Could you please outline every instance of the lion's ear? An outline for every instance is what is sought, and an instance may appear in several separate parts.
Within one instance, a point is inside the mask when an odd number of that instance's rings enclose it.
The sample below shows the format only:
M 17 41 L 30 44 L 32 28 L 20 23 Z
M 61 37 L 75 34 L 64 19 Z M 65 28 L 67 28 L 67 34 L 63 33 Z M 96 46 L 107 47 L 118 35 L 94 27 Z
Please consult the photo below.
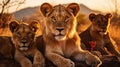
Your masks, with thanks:
M 38 21 L 32 21 L 29 25 L 32 29 L 35 33 L 36 32 L 38 28 Z
M 96 15 L 93 13 L 92 12 L 89 16 L 89 20 L 92 21 L 95 19 Z
M 9 25 L 9 28 L 11 32 L 14 32 L 16 30 L 19 25 L 17 21 L 11 21 Z
M 80 9 L 79 5 L 76 3 L 72 3 L 67 6 L 68 11 L 72 12 L 75 17 L 78 13 Z
M 40 7 L 40 9 L 43 15 L 46 16 L 47 16 L 47 15 L 52 9 L 52 5 L 51 5 L 48 3 L 43 3 Z
M 105 16 L 108 18 L 111 18 L 112 16 L 112 14 L 111 13 L 107 13 Z

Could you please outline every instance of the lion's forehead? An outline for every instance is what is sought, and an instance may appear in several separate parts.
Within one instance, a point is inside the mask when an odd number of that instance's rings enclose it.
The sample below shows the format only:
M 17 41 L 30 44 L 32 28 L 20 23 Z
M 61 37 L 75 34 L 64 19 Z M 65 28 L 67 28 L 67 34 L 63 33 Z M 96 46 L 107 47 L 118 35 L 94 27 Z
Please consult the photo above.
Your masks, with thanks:
M 103 15 L 97 15 L 96 19 L 103 21 L 109 20 Z
M 50 14 L 55 16 L 62 17 L 66 16 L 66 15 L 70 16 L 71 14 L 67 11 L 65 7 L 61 5 L 56 5 L 58 6 L 55 6 Z
M 22 32 L 20 33 L 25 33 L 26 31 L 26 33 L 31 31 L 31 29 L 28 25 L 22 24 L 20 25 L 19 26 L 17 31 Z
M 108 19 L 103 15 L 98 15 L 95 20 L 97 22 L 102 24 L 106 24 L 108 21 Z

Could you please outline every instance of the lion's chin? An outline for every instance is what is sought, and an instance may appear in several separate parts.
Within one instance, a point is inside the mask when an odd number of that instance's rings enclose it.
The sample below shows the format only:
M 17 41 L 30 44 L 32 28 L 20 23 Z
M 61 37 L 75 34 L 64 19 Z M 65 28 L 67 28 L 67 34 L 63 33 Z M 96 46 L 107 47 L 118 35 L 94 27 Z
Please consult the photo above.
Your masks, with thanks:
M 28 47 L 20 47 L 19 49 L 22 51 L 27 51 L 28 49 Z
M 99 34 L 104 35 L 108 34 L 106 33 L 108 32 L 99 32 Z
M 55 38 L 57 41 L 61 41 L 66 39 L 66 36 L 55 36 Z

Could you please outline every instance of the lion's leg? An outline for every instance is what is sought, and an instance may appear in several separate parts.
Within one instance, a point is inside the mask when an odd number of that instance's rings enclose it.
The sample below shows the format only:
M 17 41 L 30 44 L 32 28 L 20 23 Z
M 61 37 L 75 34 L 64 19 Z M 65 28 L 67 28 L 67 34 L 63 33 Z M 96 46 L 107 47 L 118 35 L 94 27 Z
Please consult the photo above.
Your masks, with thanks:
M 120 57 L 120 52 L 119 52 L 117 47 L 115 46 L 117 45 L 113 45 L 111 42 L 106 45 L 106 46 L 108 50 L 109 51 L 113 54 L 115 54 L 115 55 Z
M 53 64 L 54 64 L 58 67 L 75 67 L 75 66 L 74 62 L 69 59 L 65 58 L 60 55 L 56 53 L 47 53 L 46 55 L 49 60 L 53 62 Z
M 32 67 L 32 62 L 21 53 L 18 51 L 15 52 L 15 57 L 16 61 L 18 61 L 20 63 L 21 67 Z
M 94 55 L 87 51 L 78 51 L 74 53 L 73 52 L 72 58 L 77 61 L 84 61 L 89 65 L 94 66 L 98 66 L 102 64 L 100 63 L 102 63 L 98 57 Z
M 109 54 L 104 47 L 97 47 L 96 50 L 101 52 L 102 55 L 109 55 Z
M 42 54 L 37 50 L 34 56 L 33 67 L 44 67 L 45 65 L 45 60 Z

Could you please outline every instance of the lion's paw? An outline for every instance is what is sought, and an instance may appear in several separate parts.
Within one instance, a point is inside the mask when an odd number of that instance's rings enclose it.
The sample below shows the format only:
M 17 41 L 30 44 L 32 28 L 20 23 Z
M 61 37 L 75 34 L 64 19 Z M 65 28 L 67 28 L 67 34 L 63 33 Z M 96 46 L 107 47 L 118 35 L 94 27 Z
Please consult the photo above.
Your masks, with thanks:
M 99 67 L 102 63 L 102 62 L 97 56 L 90 54 L 89 53 L 86 57 L 86 62 L 87 64 L 92 66 L 93 67 Z
M 66 59 L 65 62 L 62 63 L 65 64 L 61 67 L 75 67 L 75 66 L 74 62 L 69 59 Z
M 33 64 L 33 67 L 44 67 L 46 65 L 44 64 L 37 63 Z

